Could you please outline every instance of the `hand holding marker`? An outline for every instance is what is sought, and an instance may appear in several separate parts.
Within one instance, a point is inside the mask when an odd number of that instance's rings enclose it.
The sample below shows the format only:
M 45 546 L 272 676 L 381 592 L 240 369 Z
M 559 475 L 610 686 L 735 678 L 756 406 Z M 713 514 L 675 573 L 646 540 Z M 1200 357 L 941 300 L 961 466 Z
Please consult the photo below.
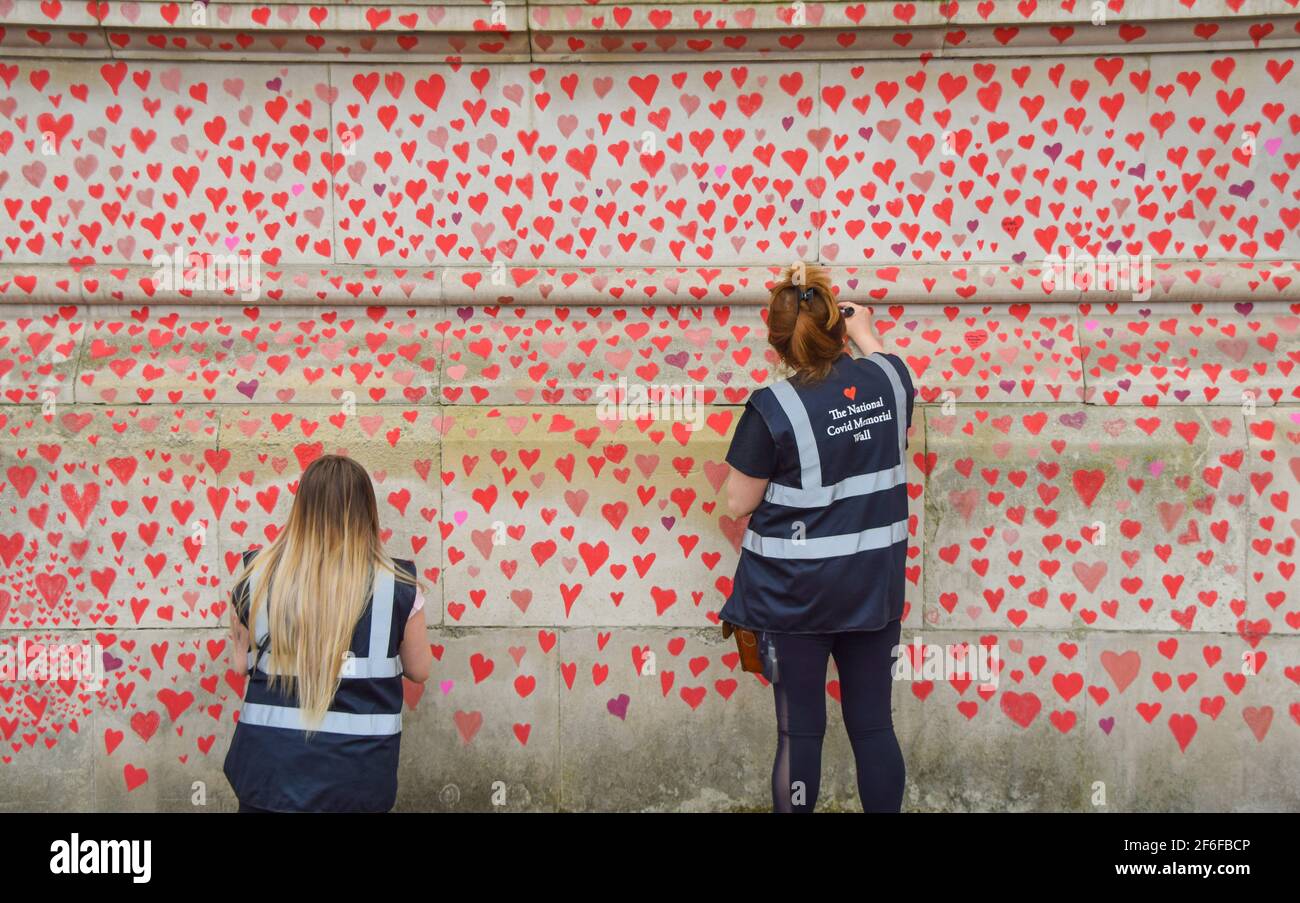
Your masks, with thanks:
M 847 335 L 861 351 L 864 356 L 883 352 L 884 348 L 873 328 L 872 317 L 874 312 L 872 308 L 847 302 L 840 302 L 838 306 L 841 313 L 845 318 Z

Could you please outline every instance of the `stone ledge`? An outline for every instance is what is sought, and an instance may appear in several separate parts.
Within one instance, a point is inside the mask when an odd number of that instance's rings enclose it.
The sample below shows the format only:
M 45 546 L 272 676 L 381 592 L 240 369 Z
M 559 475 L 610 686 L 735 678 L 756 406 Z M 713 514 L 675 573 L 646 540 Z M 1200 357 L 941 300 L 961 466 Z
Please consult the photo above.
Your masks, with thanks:
M 1225 50 L 1298 46 L 1297 5 L 1291 0 L 1110 0 L 1104 5 L 1075 0 L 1071 8 L 1029 0 L 813 3 L 789 2 L 707 3 L 683 0 L 655 3 L 583 3 L 513 0 L 443 4 L 319 4 L 236 2 L 94 2 L 82 5 L 36 0 L 0 0 L 0 56 L 165 59 L 526 61 L 664 59 L 853 59 L 1096 53 L 1143 53 L 1173 50 Z
M 0 304 L 158 304 L 238 306 L 395 304 L 416 306 L 705 304 L 765 305 L 769 286 L 781 267 L 564 267 L 542 266 L 397 268 L 341 265 L 261 267 L 262 290 L 255 297 L 217 291 L 165 292 L 154 287 L 155 267 L 137 264 L 92 266 L 0 264 Z M 829 266 L 833 280 L 847 301 L 905 304 L 998 303 L 1081 303 L 1300 302 L 1300 261 L 1214 263 L 1154 262 L 1149 297 L 1134 296 L 1129 290 L 1047 290 L 1039 267 L 1012 263 L 922 264 L 865 267 Z

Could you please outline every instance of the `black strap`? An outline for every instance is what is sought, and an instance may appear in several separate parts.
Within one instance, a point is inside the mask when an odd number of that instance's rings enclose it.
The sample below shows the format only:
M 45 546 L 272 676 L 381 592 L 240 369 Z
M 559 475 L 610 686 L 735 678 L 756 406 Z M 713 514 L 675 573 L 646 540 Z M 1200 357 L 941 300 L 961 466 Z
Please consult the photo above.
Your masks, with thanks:
M 247 673 L 249 677 L 257 670 L 262 658 L 270 644 L 269 631 L 265 642 L 256 645 L 257 650 L 254 662 L 249 668 Z
M 246 578 L 243 584 L 247 604 L 244 610 L 247 628 L 256 650 L 256 654 L 252 665 L 248 667 L 246 675 L 251 676 L 258 668 L 263 657 L 270 645 L 269 628 L 265 641 L 259 643 L 256 634 L 256 626 L 252 614 L 252 603 L 253 605 L 251 579 Z M 245 555 L 244 563 L 247 567 L 255 557 L 258 550 L 250 550 Z

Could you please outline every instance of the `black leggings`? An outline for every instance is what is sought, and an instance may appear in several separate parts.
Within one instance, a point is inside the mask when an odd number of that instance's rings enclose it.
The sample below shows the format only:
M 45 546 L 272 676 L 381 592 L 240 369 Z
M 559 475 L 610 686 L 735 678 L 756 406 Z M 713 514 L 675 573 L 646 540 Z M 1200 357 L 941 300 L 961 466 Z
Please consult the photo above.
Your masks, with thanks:
M 905 766 L 893 728 L 891 714 L 892 669 L 894 650 L 899 641 L 901 623 L 897 619 L 878 631 L 811 635 L 773 635 L 779 672 L 774 688 L 779 740 L 771 779 L 775 812 L 813 812 L 819 792 L 822 744 L 826 728 L 826 682 L 828 657 L 833 655 L 838 670 L 843 717 L 855 759 L 859 795 L 865 812 L 900 812 L 904 790 Z

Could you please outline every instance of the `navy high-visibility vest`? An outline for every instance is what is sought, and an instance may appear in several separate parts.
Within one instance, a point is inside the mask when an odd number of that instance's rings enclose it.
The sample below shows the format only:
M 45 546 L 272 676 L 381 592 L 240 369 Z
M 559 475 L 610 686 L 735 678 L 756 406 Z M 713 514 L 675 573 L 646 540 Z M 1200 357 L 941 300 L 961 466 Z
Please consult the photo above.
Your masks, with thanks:
M 403 700 L 399 651 L 405 625 L 414 606 L 416 588 L 411 584 L 395 580 L 392 574 L 380 571 L 375 578 L 372 596 L 357 625 L 338 691 L 322 722 L 307 731 L 292 680 L 269 689 L 270 649 L 266 606 L 260 608 L 248 663 L 247 689 L 224 769 L 239 802 L 258 808 L 290 812 L 324 811 L 385 812 L 395 805 Z M 234 597 L 241 619 L 246 623 L 252 593 L 244 580 L 236 588 Z M 414 577 L 415 569 L 411 561 L 395 560 L 397 566 Z M 256 552 L 245 553 L 246 564 Z
M 902 616 L 908 531 L 906 432 L 913 396 L 910 376 L 899 358 L 878 354 L 856 359 L 844 354 L 824 381 L 806 386 L 786 379 L 753 393 L 750 402 L 768 426 L 777 447 L 777 469 L 744 534 L 733 590 L 719 615 L 722 620 L 748 629 L 778 633 L 822 633 L 879 629 Z

